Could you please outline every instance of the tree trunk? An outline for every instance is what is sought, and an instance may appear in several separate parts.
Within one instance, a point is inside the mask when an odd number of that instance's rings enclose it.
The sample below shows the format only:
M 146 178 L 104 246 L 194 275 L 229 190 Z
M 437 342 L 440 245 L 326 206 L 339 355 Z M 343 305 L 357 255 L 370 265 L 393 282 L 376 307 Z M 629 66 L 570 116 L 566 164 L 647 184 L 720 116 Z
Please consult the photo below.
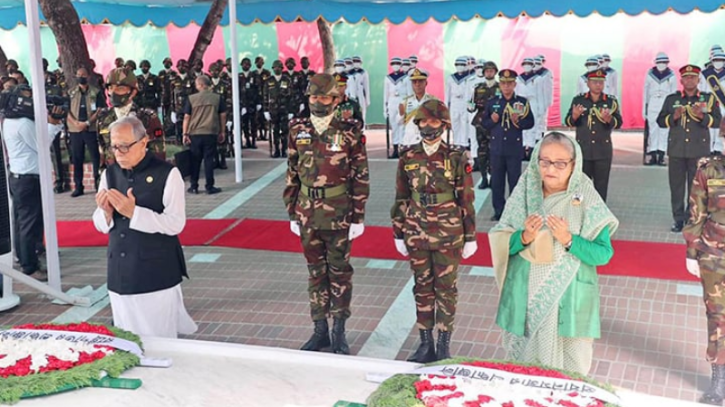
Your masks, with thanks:
M 316 20 L 323 53 L 324 63 L 324 72 L 329 74 L 333 73 L 334 64 L 336 57 L 331 27 L 323 18 L 319 18 Z
M 199 32 L 196 40 L 188 59 L 188 62 L 191 63 L 196 60 L 201 60 L 212 40 L 216 29 L 228 4 L 228 0 L 214 0 L 209 11 Z M 236 22 L 236 18 L 234 16 L 230 16 L 230 23 Z
M 0 47 L 0 77 L 4 77 L 8 75 L 6 67 L 7 61 L 7 57 L 3 50 L 1 46 Z
M 77 69 L 84 67 L 90 72 L 92 71 L 90 62 L 90 58 L 86 41 L 81 26 L 80 20 L 76 10 L 69 0 L 40 0 L 41 9 L 47 24 L 51 29 L 54 34 L 59 51 L 63 73 L 69 87 L 75 86 L 75 76 Z

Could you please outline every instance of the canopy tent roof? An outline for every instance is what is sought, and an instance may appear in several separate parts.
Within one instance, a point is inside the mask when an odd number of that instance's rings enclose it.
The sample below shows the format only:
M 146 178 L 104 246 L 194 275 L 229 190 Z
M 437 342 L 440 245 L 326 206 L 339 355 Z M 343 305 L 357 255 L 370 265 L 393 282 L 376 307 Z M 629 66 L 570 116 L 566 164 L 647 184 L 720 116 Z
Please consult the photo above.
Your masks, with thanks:
M 617 0 L 613 1 L 573 0 L 416 0 L 238 0 L 238 21 L 245 26 L 259 21 L 266 24 L 278 21 L 291 22 L 300 20 L 313 21 L 321 16 L 329 21 L 345 20 L 354 23 L 364 20 L 377 24 L 386 20 L 398 25 L 409 18 L 420 24 L 432 18 L 440 22 L 456 19 L 466 21 L 476 17 L 487 19 L 502 16 L 513 18 L 522 14 L 536 17 L 546 14 L 561 16 L 573 13 L 583 17 L 595 12 L 608 17 L 621 11 L 632 16 L 646 12 L 658 14 L 671 10 L 684 14 L 696 9 L 705 12 L 711 12 L 724 6 L 721 0 L 639 0 L 635 1 Z M 209 9 L 209 0 L 98 0 L 80 1 L 72 0 L 81 18 L 92 24 L 110 23 L 116 25 L 127 23 L 139 26 L 149 23 L 162 27 L 172 23 L 178 26 L 185 26 L 192 22 L 202 23 Z M 26 23 L 22 0 L 0 0 L 0 28 L 11 29 L 17 25 Z M 226 11 L 221 23 L 228 26 L 229 20 Z

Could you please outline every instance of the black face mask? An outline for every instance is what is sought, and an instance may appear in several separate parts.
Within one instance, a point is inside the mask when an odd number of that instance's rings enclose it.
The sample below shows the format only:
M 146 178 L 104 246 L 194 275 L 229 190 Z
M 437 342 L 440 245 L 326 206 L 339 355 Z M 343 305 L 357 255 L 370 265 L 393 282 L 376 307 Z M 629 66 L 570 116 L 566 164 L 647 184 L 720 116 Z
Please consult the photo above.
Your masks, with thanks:
M 311 114 L 317 117 L 326 117 L 333 113 L 334 109 L 333 103 L 326 105 L 318 101 L 309 105 Z
M 182 67 L 179 67 L 178 70 L 180 74 L 183 74 L 187 73 L 187 69 Z
M 274 68 L 273 67 L 274 74 L 278 76 L 281 75 L 282 71 L 282 68 L 278 67 Z
M 444 125 L 437 128 L 428 125 L 423 127 L 419 127 L 421 137 L 426 140 L 431 141 L 437 138 L 441 137 L 444 131 Z
M 121 107 L 126 106 L 131 97 L 131 93 L 130 93 L 123 95 L 112 93 L 111 96 L 111 102 L 113 107 Z
M 149 68 L 142 68 L 141 70 L 143 74 L 147 74 L 149 72 Z
M 78 77 L 77 79 L 79 84 L 81 85 L 85 85 L 88 84 L 88 78 L 86 77 Z
M 248 65 L 242 65 L 242 69 L 245 73 L 246 72 L 250 70 L 250 66 Z
M 171 68 L 172 66 L 172 64 L 164 64 L 165 69 L 167 69 L 167 70 Z

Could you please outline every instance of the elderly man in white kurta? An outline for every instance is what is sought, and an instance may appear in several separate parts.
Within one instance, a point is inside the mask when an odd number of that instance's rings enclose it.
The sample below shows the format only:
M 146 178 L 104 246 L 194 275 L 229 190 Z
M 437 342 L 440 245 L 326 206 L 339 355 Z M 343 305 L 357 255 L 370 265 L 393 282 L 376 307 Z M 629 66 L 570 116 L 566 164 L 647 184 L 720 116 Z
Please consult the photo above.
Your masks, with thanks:
M 148 140 L 144 126 L 138 118 L 130 116 L 118 120 L 110 126 L 111 146 L 116 161 L 102 174 L 96 199 L 97 207 L 93 215 L 94 226 L 101 232 L 109 234 L 108 263 L 108 289 L 115 326 L 145 336 L 177 338 L 178 333 L 187 334 L 195 332 L 197 327 L 184 307 L 181 286 L 182 278 L 187 277 L 185 261 L 178 235 L 183 229 L 186 221 L 185 208 L 184 182 L 178 169 L 147 151 Z

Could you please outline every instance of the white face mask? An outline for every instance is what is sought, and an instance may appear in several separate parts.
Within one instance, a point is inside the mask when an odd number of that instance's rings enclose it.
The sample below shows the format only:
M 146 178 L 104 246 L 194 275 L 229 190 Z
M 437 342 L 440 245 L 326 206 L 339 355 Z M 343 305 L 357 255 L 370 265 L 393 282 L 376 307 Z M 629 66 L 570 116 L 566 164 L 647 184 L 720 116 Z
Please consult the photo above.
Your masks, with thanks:
M 533 67 L 533 66 L 526 64 L 528 65 L 523 65 L 523 71 L 527 73 L 532 71 Z
M 586 67 L 588 72 L 591 72 L 597 69 L 597 66 L 595 65 L 587 65 Z
M 483 68 L 477 68 L 475 71 L 477 76 L 482 77 L 484 73 L 484 72 Z
M 534 70 L 540 70 L 542 67 L 542 65 L 538 63 L 537 62 L 534 66 Z
M 401 68 L 402 71 L 404 72 L 408 72 L 410 70 L 410 66 L 408 65 L 403 65 Z
M 712 64 L 715 69 L 718 70 L 722 69 L 725 64 L 725 61 L 721 61 L 717 60 L 719 61 L 713 61 L 713 63 Z
M 605 61 L 603 62 L 602 63 L 602 67 L 606 68 L 609 67 L 610 63 L 610 61 Z
M 355 63 L 353 64 L 354 68 L 358 69 L 361 68 L 362 64 L 360 63 Z
M 411 62 L 410 66 L 411 68 L 409 69 L 415 69 L 417 65 L 417 63 Z
M 462 73 L 466 71 L 466 67 L 464 66 L 457 65 L 455 68 L 457 73 Z
M 666 63 L 657 63 L 656 66 L 657 70 L 659 70 L 661 72 L 665 71 L 667 68 L 668 64 Z
M 341 66 L 335 66 L 334 68 L 336 73 L 343 73 L 345 68 Z
M 398 64 L 395 64 L 391 65 L 391 67 L 394 72 L 396 72 L 400 71 L 401 67 L 402 66 Z

